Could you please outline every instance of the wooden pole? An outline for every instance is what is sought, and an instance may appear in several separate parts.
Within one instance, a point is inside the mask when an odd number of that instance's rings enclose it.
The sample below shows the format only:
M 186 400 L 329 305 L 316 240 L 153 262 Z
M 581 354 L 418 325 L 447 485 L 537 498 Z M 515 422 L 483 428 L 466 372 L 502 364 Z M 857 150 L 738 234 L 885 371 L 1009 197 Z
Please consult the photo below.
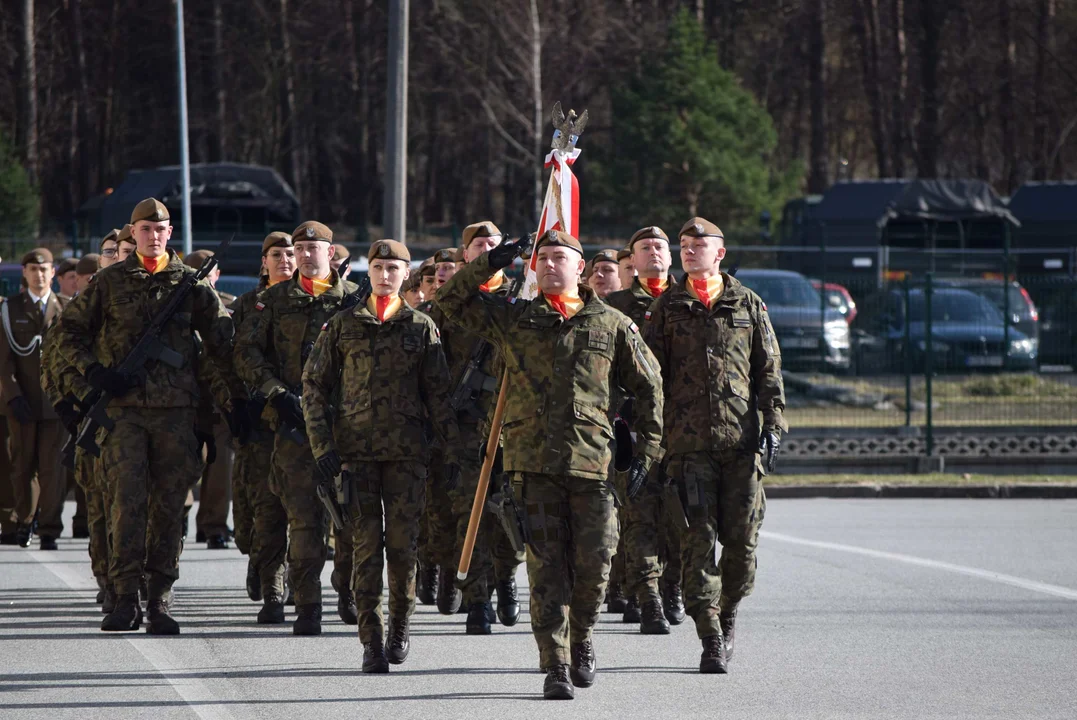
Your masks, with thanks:
M 492 472 L 500 439 L 507 395 L 507 368 L 503 375 L 486 449 L 486 453 L 478 482 L 458 568 L 457 579 L 461 581 L 467 578 L 472 558 Z

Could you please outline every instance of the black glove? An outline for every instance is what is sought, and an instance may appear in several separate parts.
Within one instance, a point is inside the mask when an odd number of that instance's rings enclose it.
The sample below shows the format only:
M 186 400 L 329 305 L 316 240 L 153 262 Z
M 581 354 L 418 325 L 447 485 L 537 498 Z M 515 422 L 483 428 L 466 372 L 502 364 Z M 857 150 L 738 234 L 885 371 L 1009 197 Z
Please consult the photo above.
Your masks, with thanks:
M 461 472 L 459 464 L 453 462 L 446 465 L 444 474 L 442 480 L 442 485 L 443 489 L 450 492 L 455 490 L 459 487 Z
M 206 457 L 206 465 L 211 465 L 216 461 L 217 453 L 215 439 L 212 433 L 195 429 L 195 436 L 198 443 L 199 455 L 205 447 Z
M 636 456 L 630 462 L 629 467 L 626 473 L 627 478 L 626 487 L 627 496 L 629 500 L 635 499 L 644 487 L 648 472 L 647 464 L 643 458 Z
M 76 435 L 78 430 L 78 426 L 81 416 L 77 410 L 73 401 L 67 398 L 63 398 L 53 407 L 63 425 L 70 435 Z
M 501 270 L 511 265 L 516 258 L 525 256 L 529 253 L 534 241 L 534 235 L 521 236 L 517 241 L 509 243 L 503 243 L 490 250 L 488 254 L 489 267 L 494 270 Z
M 232 401 L 232 409 L 226 416 L 226 422 L 233 437 L 242 445 L 246 444 L 250 439 L 254 426 L 250 413 L 247 400 L 242 398 L 234 398 Z
M 30 406 L 25 396 L 21 395 L 12 399 L 8 404 L 9 410 L 14 419 L 24 426 L 33 422 L 33 414 Z
M 99 388 L 107 392 L 114 398 L 120 398 L 127 394 L 137 383 L 136 379 L 122 372 L 110 368 L 106 368 L 99 363 L 95 363 L 87 369 L 85 376 L 87 381 L 91 386 Z
M 774 472 L 781 445 L 781 438 L 780 431 L 776 429 L 764 429 L 760 437 L 760 450 L 764 455 L 764 468 L 767 474 Z
M 342 462 L 340 456 L 335 450 L 332 450 L 316 459 L 316 463 L 318 470 L 326 480 L 332 481 L 342 472 Z
M 303 427 L 305 423 L 301 405 L 299 397 L 290 392 L 284 392 L 275 396 L 271 401 L 272 405 L 277 412 L 280 418 L 287 424 L 297 427 Z

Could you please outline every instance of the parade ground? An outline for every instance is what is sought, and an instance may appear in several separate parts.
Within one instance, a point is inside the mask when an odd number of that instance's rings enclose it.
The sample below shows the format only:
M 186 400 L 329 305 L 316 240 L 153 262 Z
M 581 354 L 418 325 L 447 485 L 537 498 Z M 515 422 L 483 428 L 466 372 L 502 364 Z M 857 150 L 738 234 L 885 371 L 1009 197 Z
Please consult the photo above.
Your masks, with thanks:
M 103 634 L 84 542 L 61 538 L 59 552 L 0 547 L 0 718 L 80 718 L 537 718 L 1074 718 L 1077 708 L 1077 500 L 840 500 L 771 500 L 766 512 L 755 593 L 743 603 L 738 620 L 736 648 L 728 676 L 698 674 L 700 647 L 689 619 L 669 636 L 646 636 L 607 613 L 596 628 L 597 680 L 591 689 L 577 689 L 575 702 L 540 704 L 542 681 L 526 612 L 526 574 L 518 575 L 525 614 L 515 628 L 495 627 L 492 637 L 465 637 L 462 616 L 446 617 L 421 604 L 412 620 L 412 655 L 387 676 L 364 676 L 358 671 L 362 652 L 354 631 L 335 616 L 326 567 L 326 620 L 321 638 L 292 637 L 289 625 L 266 627 L 254 623 L 258 606 L 242 590 L 246 561 L 236 550 L 208 551 L 188 538 L 174 610 L 183 635 L 162 639 L 145 633 Z

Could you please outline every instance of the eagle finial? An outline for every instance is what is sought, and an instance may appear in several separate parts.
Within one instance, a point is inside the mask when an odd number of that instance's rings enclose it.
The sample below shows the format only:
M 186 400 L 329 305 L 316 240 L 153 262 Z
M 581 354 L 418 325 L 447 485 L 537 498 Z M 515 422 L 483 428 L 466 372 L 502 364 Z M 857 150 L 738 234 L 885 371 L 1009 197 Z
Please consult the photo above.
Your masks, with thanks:
M 566 118 L 559 101 L 554 105 L 551 117 L 554 130 L 551 146 L 554 150 L 569 152 L 573 150 L 588 121 L 588 113 L 586 109 L 579 117 L 571 108 Z

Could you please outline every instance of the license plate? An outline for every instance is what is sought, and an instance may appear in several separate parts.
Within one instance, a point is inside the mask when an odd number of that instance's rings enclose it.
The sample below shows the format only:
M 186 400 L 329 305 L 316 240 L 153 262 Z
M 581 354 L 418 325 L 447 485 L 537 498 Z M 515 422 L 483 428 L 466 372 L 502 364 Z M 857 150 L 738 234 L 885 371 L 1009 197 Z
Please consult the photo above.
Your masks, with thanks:
M 967 367 L 1002 367 L 1002 357 L 997 355 L 987 355 L 985 356 L 968 356 L 966 360 Z
M 779 339 L 779 346 L 792 349 L 817 349 L 819 345 L 818 340 L 813 338 L 808 338 L 799 337 L 795 338 L 787 338 L 783 340 Z

